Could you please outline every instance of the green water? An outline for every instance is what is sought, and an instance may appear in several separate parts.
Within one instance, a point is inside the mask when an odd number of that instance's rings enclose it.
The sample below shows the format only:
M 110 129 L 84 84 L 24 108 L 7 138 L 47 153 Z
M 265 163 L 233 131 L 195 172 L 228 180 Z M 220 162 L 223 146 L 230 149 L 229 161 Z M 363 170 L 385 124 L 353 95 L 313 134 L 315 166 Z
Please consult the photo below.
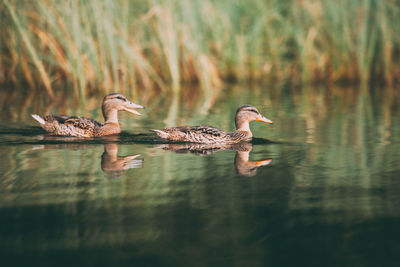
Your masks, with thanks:
M 39 98 L 24 102 L 23 97 L 12 93 L 10 101 L 2 101 L 0 129 L 0 253 L 3 266 L 300 266 L 400 266 L 400 98 L 397 92 L 385 90 L 364 91 L 356 89 L 290 89 L 275 91 L 260 88 L 244 95 L 235 89 L 221 93 L 214 102 L 167 100 L 134 101 L 147 106 L 141 117 L 120 113 L 123 134 L 118 137 L 87 140 L 49 137 L 29 117 L 31 113 L 66 112 L 77 115 L 86 115 L 101 120 L 99 109 L 77 106 L 71 102 L 62 107 L 43 104 Z M 225 130 L 233 130 L 234 110 L 241 104 L 252 104 L 274 122 L 273 126 L 257 122 L 250 124 L 257 141 L 243 149 L 188 151 L 182 148 L 163 145 L 147 130 L 173 124 L 209 124 Z M 97 96 L 86 103 L 101 101 L 102 96 Z M 256 167 L 251 164 L 263 160 L 264 166 Z

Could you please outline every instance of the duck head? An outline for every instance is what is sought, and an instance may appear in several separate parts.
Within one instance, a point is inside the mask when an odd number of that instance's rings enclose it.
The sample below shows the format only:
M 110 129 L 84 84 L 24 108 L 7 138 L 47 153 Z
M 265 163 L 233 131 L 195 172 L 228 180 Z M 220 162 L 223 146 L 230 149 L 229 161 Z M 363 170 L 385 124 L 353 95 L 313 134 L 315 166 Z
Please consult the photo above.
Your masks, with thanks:
M 247 133 L 248 131 L 251 136 L 251 132 L 249 126 L 249 122 L 254 121 L 259 121 L 267 123 L 272 124 L 272 121 L 263 116 L 256 108 L 250 105 L 242 105 L 237 109 L 235 119 L 236 130 L 246 131 Z
M 139 109 L 137 108 L 143 109 L 144 107 L 140 105 L 134 103 L 130 101 L 124 96 L 122 94 L 116 93 L 111 93 L 107 95 L 106 95 L 103 100 L 102 109 L 103 115 L 106 123 L 118 123 L 117 113 L 121 110 L 129 112 L 133 114 L 138 115 L 142 115 L 134 109 Z

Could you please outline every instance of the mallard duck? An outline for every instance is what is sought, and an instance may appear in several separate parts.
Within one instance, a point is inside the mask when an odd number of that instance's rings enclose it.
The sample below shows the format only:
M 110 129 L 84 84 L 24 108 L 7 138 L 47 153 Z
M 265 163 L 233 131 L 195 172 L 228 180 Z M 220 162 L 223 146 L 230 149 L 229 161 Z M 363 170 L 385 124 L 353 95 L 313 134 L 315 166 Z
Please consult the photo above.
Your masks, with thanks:
M 249 126 L 249 122 L 254 121 L 259 121 L 267 123 L 272 123 L 272 121 L 263 116 L 256 108 L 250 105 L 241 105 L 236 112 L 235 119 L 236 131 L 232 132 L 226 132 L 216 128 L 208 126 L 184 126 L 174 127 L 157 130 L 150 130 L 152 131 L 162 138 L 173 141 L 200 143 L 206 144 L 221 143 L 225 143 L 229 144 L 242 142 L 245 141 L 247 142 L 252 140 L 252 134 Z
M 32 113 L 32 117 L 39 122 L 42 128 L 52 135 L 72 136 L 81 137 L 93 137 L 117 134 L 121 132 L 121 130 L 118 121 L 118 111 L 123 110 L 138 115 L 142 115 L 132 108 L 144 108 L 143 106 L 130 102 L 124 95 L 117 93 L 110 93 L 104 97 L 102 105 L 102 112 L 104 117 L 105 123 L 103 124 L 89 118 L 61 115 L 50 115 L 43 117 Z

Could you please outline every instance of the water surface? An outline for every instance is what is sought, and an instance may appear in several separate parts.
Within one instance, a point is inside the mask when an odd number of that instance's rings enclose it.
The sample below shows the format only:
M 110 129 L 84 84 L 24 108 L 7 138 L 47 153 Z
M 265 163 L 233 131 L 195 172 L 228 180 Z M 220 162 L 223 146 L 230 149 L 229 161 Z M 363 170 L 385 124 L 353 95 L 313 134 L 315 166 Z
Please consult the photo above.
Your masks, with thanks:
M 165 100 L 164 104 L 135 102 L 148 105 L 142 117 L 120 113 L 123 134 L 119 137 L 87 139 L 49 137 L 29 117 L 31 113 L 44 114 L 50 112 L 83 115 L 101 120 L 99 107 L 102 96 L 91 97 L 82 108 L 71 101 L 64 105 L 41 105 L 34 99 L 28 103 L 16 95 L 11 95 L 16 105 L 3 105 L 0 124 L 0 221 L 0 253 L 4 266 L 28 265 L 49 266 L 91 265 L 122 266 L 399 266 L 400 237 L 400 118 L 399 97 L 395 92 L 387 90 L 364 91 L 355 88 L 319 89 L 284 89 L 276 91 L 261 88 L 242 94 L 242 88 L 234 88 L 210 101 L 181 101 Z M 274 122 L 273 126 L 256 122 L 252 123 L 253 134 L 258 138 L 254 143 L 240 148 L 208 148 L 180 146 L 176 144 L 162 144 L 147 130 L 177 124 L 186 125 L 209 124 L 225 130 L 234 130 L 233 118 L 236 108 L 242 104 L 252 104 Z

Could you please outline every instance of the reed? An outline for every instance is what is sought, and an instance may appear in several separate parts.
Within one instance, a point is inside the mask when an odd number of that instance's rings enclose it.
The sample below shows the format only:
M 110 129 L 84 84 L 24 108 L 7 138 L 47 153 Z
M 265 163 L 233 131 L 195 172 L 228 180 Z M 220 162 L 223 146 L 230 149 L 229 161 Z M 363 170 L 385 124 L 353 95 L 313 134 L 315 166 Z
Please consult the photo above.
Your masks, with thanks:
M 63 83 L 71 84 L 75 95 L 83 97 L 88 94 L 113 90 L 135 95 L 146 93 L 182 94 L 181 84 L 201 84 L 193 87 L 208 93 L 221 87 L 223 81 L 249 81 L 261 82 L 279 80 L 310 82 L 357 82 L 384 81 L 389 84 L 398 81 L 400 70 L 400 3 L 390 0 L 377 1 L 369 0 L 305 0 L 301 1 L 255 0 L 244 1 L 212 0 L 176 0 L 164 1 L 158 0 L 136 1 L 78 0 L 62 1 L 49 0 L 33 1 L 5 0 L 0 3 L 0 15 L 2 19 L 0 61 L 0 83 L 12 82 L 45 89 L 51 98 Z

